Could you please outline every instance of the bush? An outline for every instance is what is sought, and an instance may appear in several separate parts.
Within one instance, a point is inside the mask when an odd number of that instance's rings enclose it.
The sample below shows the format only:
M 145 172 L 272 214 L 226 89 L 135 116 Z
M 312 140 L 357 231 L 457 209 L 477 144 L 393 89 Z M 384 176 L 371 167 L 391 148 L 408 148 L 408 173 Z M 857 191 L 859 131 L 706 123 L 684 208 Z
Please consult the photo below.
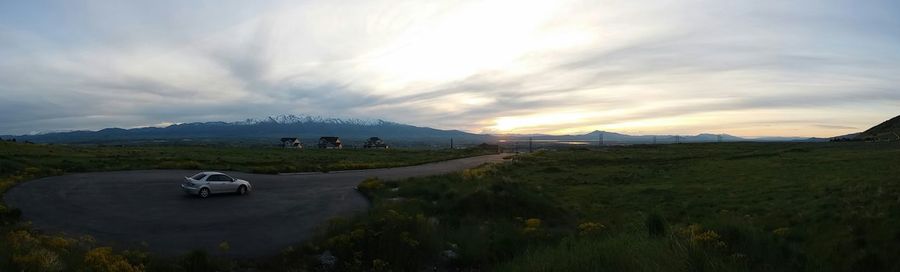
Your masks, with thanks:
M 0 206 L 0 224 L 7 224 L 16 222 L 21 216 L 21 210 L 20 210 L 16 208 L 6 208 L 5 206 L 1 205 Z
M 645 226 L 648 232 L 651 237 L 662 237 L 666 235 L 667 230 L 665 221 L 662 216 L 657 213 L 651 213 L 646 217 L 645 222 Z
M 182 257 L 179 262 L 179 266 L 186 271 L 214 271 L 218 270 L 215 263 L 211 260 L 206 252 L 201 250 L 194 250 Z
M 133 265 L 123 256 L 114 254 L 112 248 L 108 247 L 99 247 L 89 251 L 85 254 L 84 261 L 85 266 L 91 271 L 126 272 L 133 272 L 144 271 L 143 265 Z
M 725 221 L 727 222 L 715 222 L 710 224 L 709 229 L 713 230 L 719 237 L 717 238 L 727 246 L 728 252 L 737 256 L 741 256 L 753 270 L 768 270 L 797 271 L 802 270 L 806 265 L 805 257 L 796 252 L 794 248 L 790 246 L 784 236 L 787 232 L 787 228 L 780 228 L 770 232 L 766 232 L 743 223 Z
M 540 232 L 541 230 L 541 226 L 542 222 L 540 219 L 536 218 L 529 218 L 524 221 L 524 227 L 521 231 L 525 234 L 535 234 Z
M 410 271 L 422 269 L 424 263 L 437 253 L 437 248 L 433 239 L 433 228 L 422 214 L 412 215 L 405 215 L 393 209 L 383 211 L 374 211 L 362 221 L 341 221 L 333 222 L 321 244 L 321 249 L 329 251 L 336 259 L 334 268 L 339 271 L 347 271 L 370 270 L 385 266 L 389 266 L 401 271 Z M 322 252 L 308 252 L 308 254 L 319 254 Z
M 18 266 L 24 271 L 61 271 L 65 268 L 58 253 L 41 248 L 36 249 L 27 251 L 20 254 L 14 254 L 12 257 L 12 262 Z
M 23 271 L 60 271 L 65 269 L 65 264 L 60 256 L 60 252 L 65 252 L 71 244 L 68 240 L 53 237 L 36 235 L 24 230 L 16 230 L 8 232 L 5 238 L 11 249 L 11 263 Z
M 578 230 L 580 235 L 588 235 L 597 234 L 604 230 L 606 226 L 600 223 L 594 222 L 586 222 L 578 225 Z
M 375 192 L 381 189 L 385 186 L 383 182 L 376 178 L 368 178 L 359 184 L 357 187 L 358 190 L 365 195 L 370 197 Z

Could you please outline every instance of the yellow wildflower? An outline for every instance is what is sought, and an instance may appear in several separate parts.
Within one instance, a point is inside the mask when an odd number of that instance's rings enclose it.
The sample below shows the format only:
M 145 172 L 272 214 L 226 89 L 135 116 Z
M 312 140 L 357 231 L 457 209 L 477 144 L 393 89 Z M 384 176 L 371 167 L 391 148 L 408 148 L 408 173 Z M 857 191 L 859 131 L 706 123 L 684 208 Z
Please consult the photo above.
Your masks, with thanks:
M 228 242 L 226 241 L 222 241 L 218 246 L 219 250 L 226 252 L 230 250 L 230 246 Z
M 579 234 L 584 235 L 596 233 L 606 228 L 606 226 L 600 223 L 594 222 L 585 222 L 587 223 L 583 223 L 578 226 Z
M 85 254 L 84 263 L 90 268 L 96 271 L 127 272 L 135 272 L 144 271 L 143 266 L 142 265 L 134 266 L 129 263 L 123 256 L 113 254 L 111 247 L 99 247 L 89 251 Z
M 773 234 L 780 236 L 786 236 L 789 232 L 789 228 L 785 227 L 781 227 L 783 228 L 779 228 L 772 231 Z

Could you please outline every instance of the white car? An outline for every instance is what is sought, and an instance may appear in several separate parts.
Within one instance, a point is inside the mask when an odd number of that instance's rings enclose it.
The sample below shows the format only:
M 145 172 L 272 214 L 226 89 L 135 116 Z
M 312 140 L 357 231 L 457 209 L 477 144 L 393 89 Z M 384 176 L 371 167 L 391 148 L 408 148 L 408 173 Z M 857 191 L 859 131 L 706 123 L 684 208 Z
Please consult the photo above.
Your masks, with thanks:
M 205 198 L 212 194 L 219 193 L 236 193 L 242 195 L 249 193 L 252 189 L 251 185 L 248 181 L 234 178 L 219 172 L 202 172 L 190 177 L 184 177 L 185 181 L 181 186 L 186 193 L 200 196 L 201 198 Z

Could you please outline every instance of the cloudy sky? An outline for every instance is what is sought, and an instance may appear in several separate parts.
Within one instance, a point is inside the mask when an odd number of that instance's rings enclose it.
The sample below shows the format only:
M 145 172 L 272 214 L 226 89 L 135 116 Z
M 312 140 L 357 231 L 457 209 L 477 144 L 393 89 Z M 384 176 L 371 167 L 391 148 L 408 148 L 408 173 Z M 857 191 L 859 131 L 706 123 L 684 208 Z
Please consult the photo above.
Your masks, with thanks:
M 0 1 L 0 135 L 64 130 L 146 126 L 199 121 L 232 121 L 284 114 L 305 114 L 338 117 L 383 119 L 416 125 L 494 133 L 577 133 L 598 129 L 636 134 L 709 132 L 741 135 L 830 136 L 859 131 L 900 113 L 900 2 L 894 0 L 696 1 L 456 1 L 242 1 L 88 1 L 68 0 L 60 1 Z

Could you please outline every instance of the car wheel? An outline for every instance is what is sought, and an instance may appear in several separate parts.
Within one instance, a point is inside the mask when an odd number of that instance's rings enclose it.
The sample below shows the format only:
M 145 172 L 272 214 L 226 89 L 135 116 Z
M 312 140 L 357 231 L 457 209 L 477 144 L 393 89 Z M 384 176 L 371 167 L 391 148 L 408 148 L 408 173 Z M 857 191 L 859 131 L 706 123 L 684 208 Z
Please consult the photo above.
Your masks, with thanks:
M 202 188 L 199 193 L 198 195 L 202 198 L 207 198 L 209 196 L 210 192 L 208 188 Z
M 238 191 L 237 191 L 239 195 L 245 195 L 247 192 L 247 187 L 243 185 L 241 185 L 238 189 Z

